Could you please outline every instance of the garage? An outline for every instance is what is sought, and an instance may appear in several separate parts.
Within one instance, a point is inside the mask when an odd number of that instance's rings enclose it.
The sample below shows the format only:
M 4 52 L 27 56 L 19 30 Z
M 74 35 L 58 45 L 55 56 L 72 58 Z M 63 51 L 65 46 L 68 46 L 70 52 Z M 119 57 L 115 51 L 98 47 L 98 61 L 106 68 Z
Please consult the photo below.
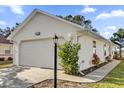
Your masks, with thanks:
M 38 40 L 34 40 L 26 41 L 21 42 L 20 47 L 20 56 L 19 61 L 20 59 L 20 64 L 18 65 L 22 65 L 33 66 L 47 68 L 53 68 L 54 62 L 54 49 L 53 45 L 54 47 L 53 40 L 51 39 L 42 39 Z

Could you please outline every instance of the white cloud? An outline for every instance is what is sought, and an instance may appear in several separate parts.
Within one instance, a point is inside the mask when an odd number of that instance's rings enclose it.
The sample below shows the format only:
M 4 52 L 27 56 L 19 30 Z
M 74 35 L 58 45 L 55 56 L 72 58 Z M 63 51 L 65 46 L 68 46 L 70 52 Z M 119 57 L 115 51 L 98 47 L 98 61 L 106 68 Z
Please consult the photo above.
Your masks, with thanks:
M 117 27 L 115 26 L 108 26 L 104 29 L 107 30 L 117 30 Z
M 97 16 L 96 15 L 96 20 L 99 19 L 104 19 L 114 17 L 124 17 L 124 10 L 118 9 L 120 10 L 112 10 L 111 12 L 107 13 L 102 13 Z
M 11 6 L 12 5 L 9 6 L 11 11 L 16 14 L 20 15 L 24 15 L 23 6 L 19 5 L 13 5 Z
M 0 19 L 0 25 L 6 25 L 6 22 L 5 21 L 1 21 Z
M 106 32 L 102 33 L 102 36 L 108 39 L 110 38 L 111 34 L 109 31 L 104 31 Z
M 81 13 L 89 13 L 97 11 L 96 10 L 96 9 L 90 6 L 85 6 L 83 10 L 81 10 Z
M 107 31 L 102 34 L 106 35 L 110 35 L 110 32 Z
M 101 35 L 106 38 L 109 39 L 113 34 L 114 33 L 117 31 L 118 27 L 113 25 L 112 25 L 105 27 L 103 30 L 103 32 L 101 32 Z

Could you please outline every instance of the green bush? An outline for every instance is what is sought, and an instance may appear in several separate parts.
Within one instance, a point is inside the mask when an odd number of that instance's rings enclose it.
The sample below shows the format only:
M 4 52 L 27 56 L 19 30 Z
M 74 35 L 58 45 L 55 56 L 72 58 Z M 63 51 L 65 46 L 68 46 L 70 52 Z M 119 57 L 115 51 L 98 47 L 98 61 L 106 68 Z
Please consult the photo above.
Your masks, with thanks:
M 4 61 L 5 59 L 6 58 L 2 57 L 1 56 L 0 61 Z
M 113 60 L 114 59 L 119 60 L 119 58 L 120 58 L 118 53 L 116 52 L 114 52 Z
M 8 57 L 8 59 L 6 60 L 12 61 L 14 59 L 12 57 Z
M 58 56 L 59 56 L 61 60 L 60 64 L 63 68 L 66 74 L 77 75 L 78 73 L 78 68 L 79 70 L 78 63 L 77 64 L 79 57 L 78 58 L 78 53 L 80 49 L 80 44 L 78 43 L 73 43 L 73 42 L 71 39 L 70 41 L 66 41 L 64 44 L 60 45 L 59 44 L 59 49 Z

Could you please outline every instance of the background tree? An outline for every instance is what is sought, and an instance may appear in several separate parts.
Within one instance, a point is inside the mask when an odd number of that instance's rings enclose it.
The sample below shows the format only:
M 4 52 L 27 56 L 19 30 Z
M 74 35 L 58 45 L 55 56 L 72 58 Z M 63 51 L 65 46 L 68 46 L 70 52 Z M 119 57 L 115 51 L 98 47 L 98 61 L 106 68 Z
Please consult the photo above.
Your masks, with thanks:
M 16 23 L 14 27 L 7 27 L 4 29 L 0 28 L 0 34 L 4 36 L 6 39 L 11 33 L 11 32 L 15 30 L 19 25 L 19 23 Z
M 117 44 L 120 48 L 119 47 L 120 53 L 120 57 L 122 57 L 122 49 L 124 46 L 124 29 L 123 28 L 119 28 L 121 29 L 117 29 L 119 30 L 115 33 L 113 35 L 110 39 L 113 43 Z
M 80 25 L 86 29 L 86 30 L 90 31 L 99 32 L 94 28 L 93 28 L 91 20 L 86 20 L 84 16 L 80 15 L 76 15 L 74 16 L 70 15 L 64 16 L 59 15 L 58 17 L 62 18 L 69 21 L 77 24 Z

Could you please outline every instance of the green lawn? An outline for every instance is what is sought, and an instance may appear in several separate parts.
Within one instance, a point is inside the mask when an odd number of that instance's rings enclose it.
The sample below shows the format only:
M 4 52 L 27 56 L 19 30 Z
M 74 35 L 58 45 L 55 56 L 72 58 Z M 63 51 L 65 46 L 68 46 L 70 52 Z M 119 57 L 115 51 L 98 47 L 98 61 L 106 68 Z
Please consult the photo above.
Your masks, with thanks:
M 96 88 L 124 88 L 124 59 L 116 68 L 111 71 L 113 72 L 111 72 L 102 80 L 96 83 L 92 83 L 87 85 L 87 87 Z
M 13 61 L 10 61 L 6 62 L 4 64 L 0 64 L 0 69 L 3 68 L 11 67 L 13 65 L 12 62 Z M 0 62 L 1 62 L 1 61 L 0 60 Z

